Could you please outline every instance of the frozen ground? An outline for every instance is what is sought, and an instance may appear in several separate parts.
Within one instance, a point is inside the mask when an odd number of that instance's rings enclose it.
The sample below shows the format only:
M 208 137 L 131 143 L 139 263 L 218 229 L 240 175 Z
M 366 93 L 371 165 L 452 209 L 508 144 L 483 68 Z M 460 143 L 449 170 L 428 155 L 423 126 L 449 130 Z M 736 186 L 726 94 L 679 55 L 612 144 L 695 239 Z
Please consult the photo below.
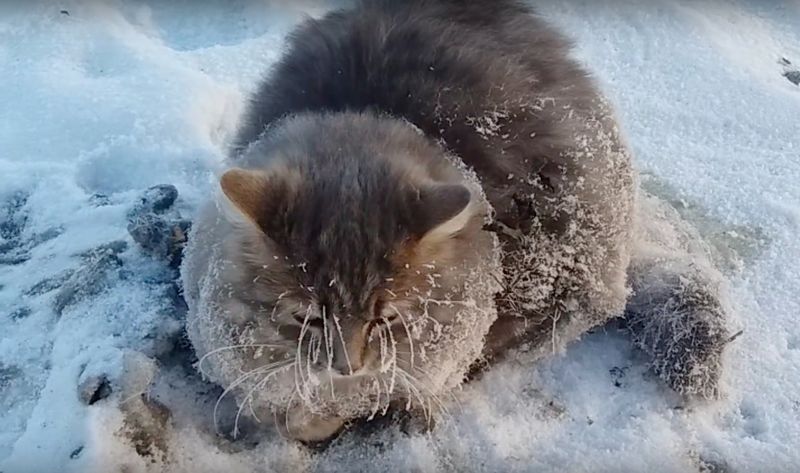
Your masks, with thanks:
M 113 2 L 0 2 L 0 375 L 0 472 L 166 471 L 519 471 L 788 472 L 800 470 L 800 238 L 800 87 L 790 80 L 800 68 L 800 4 L 795 0 L 766 2 L 618 1 L 541 2 L 540 11 L 577 40 L 577 56 L 588 64 L 617 105 L 647 187 L 670 201 L 699 228 L 717 253 L 731 284 L 731 301 L 744 334 L 730 347 L 724 401 L 686 404 L 646 371 L 644 360 L 614 328 L 596 331 L 559 356 L 532 366 L 520 355 L 453 395 L 451 414 L 431 435 L 405 435 L 392 427 L 345 436 L 321 454 L 254 431 L 235 442 L 214 437 L 207 417 L 218 392 L 187 371 L 181 350 L 171 349 L 181 326 L 173 307 L 169 273 L 130 243 L 125 217 L 144 188 L 170 182 L 181 192 L 176 208 L 188 218 L 213 186 L 209 173 L 219 165 L 247 92 L 281 51 L 282 37 L 302 13 L 321 14 L 330 5 L 314 2 L 227 2 L 225 9 L 187 1 Z M 156 442 L 136 437 L 131 417 L 165 427 L 166 437 Z M 90 406 L 80 400 L 78 385 L 102 384 L 104 374 L 114 392 L 101 388 Z M 152 376 L 144 355 L 164 366 L 152 389 L 154 403 L 139 400 Z M 142 372 L 124 387 L 114 381 L 126 365 Z M 121 240 L 130 244 L 97 252 L 96 247 Z M 173 411 L 165 418 L 162 403 Z

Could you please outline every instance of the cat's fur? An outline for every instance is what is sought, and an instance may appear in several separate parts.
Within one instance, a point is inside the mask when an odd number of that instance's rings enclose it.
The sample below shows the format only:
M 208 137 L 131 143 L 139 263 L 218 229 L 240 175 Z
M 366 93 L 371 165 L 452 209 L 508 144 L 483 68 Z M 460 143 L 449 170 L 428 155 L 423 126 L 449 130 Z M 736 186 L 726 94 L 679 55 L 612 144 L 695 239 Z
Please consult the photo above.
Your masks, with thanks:
M 189 308 L 189 332 L 207 375 L 234 392 L 243 408 L 258 416 L 272 411 L 291 436 L 306 440 L 323 440 L 352 417 L 370 414 L 396 401 L 429 409 L 480 360 L 493 360 L 524 339 L 539 353 L 556 350 L 585 331 L 623 313 L 628 292 L 626 282 L 633 232 L 634 172 L 612 112 L 585 72 L 568 57 L 568 42 L 515 1 L 375 0 L 304 23 L 290 36 L 288 52 L 260 86 L 240 129 L 229 169 L 220 182 L 225 199 L 206 207 L 195 224 L 183 271 Z

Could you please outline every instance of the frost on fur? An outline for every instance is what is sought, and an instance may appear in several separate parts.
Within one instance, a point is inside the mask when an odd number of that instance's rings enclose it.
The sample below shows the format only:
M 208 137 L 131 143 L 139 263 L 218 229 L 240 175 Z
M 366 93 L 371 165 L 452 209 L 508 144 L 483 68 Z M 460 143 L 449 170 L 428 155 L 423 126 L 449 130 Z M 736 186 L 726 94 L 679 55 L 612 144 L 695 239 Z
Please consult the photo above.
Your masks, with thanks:
M 726 325 L 726 317 L 720 301 L 717 287 L 693 268 L 660 267 L 655 260 L 650 267 L 633 268 L 632 275 L 633 294 L 626 309 L 626 325 L 634 344 L 652 357 L 652 368 L 670 387 L 681 394 L 696 395 L 706 398 L 715 398 L 719 396 L 718 383 L 721 371 L 722 352 L 731 338 Z
M 710 399 L 719 397 L 719 382 L 724 348 L 732 339 L 728 326 L 728 309 L 725 304 L 723 278 L 712 265 L 699 235 L 666 204 L 643 192 L 637 206 L 639 235 L 632 262 L 628 272 L 632 293 L 625 310 L 626 326 L 634 344 L 652 357 L 651 364 L 653 371 L 678 393 Z

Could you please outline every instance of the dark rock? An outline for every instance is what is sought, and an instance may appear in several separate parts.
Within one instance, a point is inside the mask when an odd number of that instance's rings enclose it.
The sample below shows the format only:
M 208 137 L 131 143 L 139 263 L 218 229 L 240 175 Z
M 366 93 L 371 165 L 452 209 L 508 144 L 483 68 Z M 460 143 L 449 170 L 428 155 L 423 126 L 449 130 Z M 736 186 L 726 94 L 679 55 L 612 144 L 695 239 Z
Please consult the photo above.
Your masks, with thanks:
M 172 221 L 155 214 L 144 214 L 129 222 L 128 230 L 132 238 L 148 253 L 155 258 L 166 260 L 172 267 L 177 268 L 181 261 L 183 248 L 187 240 L 188 231 L 191 225 L 189 221 L 183 219 Z
M 12 384 L 16 379 L 22 375 L 22 371 L 15 366 L 8 366 L 0 363 L 0 391 L 6 388 Z
M 143 250 L 155 258 L 167 261 L 171 267 L 176 268 L 180 265 L 183 247 L 186 241 L 187 233 L 191 225 L 189 221 L 181 218 L 179 212 L 175 211 L 166 212 L 172 207 L 178 196 L 177 189 L 171 185 L 159 185 L 146 190 L 139 201 L 128 214 L 128 231 L 136 243 L 141 246 Z
M 16 265 L 21 264 L 27 261 L 31 258 L 30 249 L 55 238 L 63 232 L 63 228 L 55 227 L 35 235 L 28 240 L 23 242 L 18 239 L 14 239 L 6 241 L 0 245 L 0 265 Z
M 61 235 L 64 231 L 62 227 L 53 227 L 41 233 L 34 235 L 31 239 L 29 246 L 31 247 L 36 246 L 51 240 Z
M 12 252 L 16 249 L 19 244 L 19 242 L 15 240 L 8 240 L 0 244 L 0 255 L 6 255 Z
M 89 259 L 85 265 L 74 273 L 61 287 L 54 299 L 54 310 L 60 315 L 66 307 L 75 303 L 85 297 L 98 294 L 109 287 L 108 272 L 121 266 L 122 262 L 115 253 L 108 251 Z
M 182 262 L 183 250 L 188 240 L 188 236 L 191 225 L 190 221 L 182 219 L 172 223 L 169 252 L 170 265 L 174 268 L 178 268 Z
M 0 265 L 16 265 L 24 263 L 31 258 L 30 249 L 44 242 L 51 240 L 61 234 L 63 229 L 56 227 L 49 229 L 42 233 L 34 235 L 26 241 L 22 241 L 22 235 L 28 220 L 28 216 L 24 209 L 28 196 L 19 192 L 14 195 L 0 207 Z
M 26 290 L 23 294 L 27 296 L 34 296 L 41 295 L 59 288 L 71 277 L 75 270 L 67 270 L 53 277 L 45 279 L 40 281 L 30 288 Z
M 0 255 L 0 265 L 7 265 L 12 266 L 21 264 L 29 260 L 31 256 L 29 252 L 23 251 L 19 251 L 8 254 Z
M 124 252 L 128 247 L 128 243 L 123 240 L 118 240 L 103 244 L 97 247 L 79 254 L 80 258 L 92 260 L 99 258 L 105 255 L 111 255 L 116 256 Z
M 791 82 L 796 85 L 800 86 L 800 70 L 790 70 L 783 73 L 784 77 L 785 77 Z
M 104 374 L 99 376 L 93 376 L 86 379 L 78 386 L 78 395 L 80 400 L 86 405 L 92 405 L 101 400 L 110 396 L 112 392 L 112 388 L 106 376 Z
M 613 382 L 614 386 L 619 388 L 624 386 L 624 382 L 623 380 L 625 377 L 629 368 L 630 367 L 616 367 L 616 366 L 609 370 L 609 374 L 611 375 Z
M 107 195 L 98 193 L 92 195 L 89 199 L 90 204 L 97 207 L 106 206 L 112 204 L 110 199 Z
M 165 184 L 152 187 L 146 190 L 139 199 L 139 201 L 129 214 L 129 219 L 133 219 L 144 214 L 156 213 L 160 214 L 172 207 L 178 196 L 178 190 L 172 185 Z
M 19 197 L 15 197 L 4 205 L 0 210 L 0 264 L 5 265 L 13 265 L 20 264 L 28 260 L 30 256 L 21 245 L 20 237 L 26 223 L 27 218 L 24 214 L 20 214 L 20 209 L 23 204 L 19 203 Z
M 168 254 L 168 246 L 167 242 L 169 234 L 168 228 L 168 224 L 164 218 L 154 214 L 144 214 L 139 216 L 134 220 L 130 220 L 127 228 L 129 233 L 135 242 L 141 246 L 145 251 L 155 256 L 164 257 Z
M 31 315 L 32 311 L 29 307 L 24 306 L 16 309 L 10 313 L 10 318 L 13 320 L 19 320 L 27 317 Z
M 699 465 L 699 473 L 728 473 L 732 471 L 729 465 L 724 460 L 720 459 L 713 459 L 705 458 L 701 456 L 698 461 Z
M 173 282 L 167 286 L 165 293 L 170 305 L 174 310 L 174 314 L 177 319 L 183 320 L 188 310 L 188 306 L 177 283 Z
M 28 195 L 22 192 L 17 192 L 0 207 L 0 238 L 7 240 L 15 240 L 20 236 L 27 222 L 27 214 L 23 210 L 28 199 Z

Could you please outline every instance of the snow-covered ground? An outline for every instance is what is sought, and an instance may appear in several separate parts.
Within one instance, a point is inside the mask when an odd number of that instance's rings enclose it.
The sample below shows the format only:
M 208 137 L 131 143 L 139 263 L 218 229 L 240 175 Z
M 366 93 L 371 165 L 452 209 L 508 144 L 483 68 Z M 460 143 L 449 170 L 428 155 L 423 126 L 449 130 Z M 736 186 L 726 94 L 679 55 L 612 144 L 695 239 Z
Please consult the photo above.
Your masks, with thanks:
M 595 331 L 560 355 L 533 365 L 521 354 L 453 395 L 449 416 L 430 434 L 404 434 L 393 426 L 347 435 L 320 454 L 256 430 L 236 442 L 215 438 L 209 419 L 212 400 L 220 393 L 187 370 L 171 340 L 180 330 L 168 271 L 131 243 L 125 217 L 143 190 L 158 183 L 173 183 L 181 193 L 176 208 L 188 219 L 213 187 L 211 172 L 219 166 L 248 92 L 281 51 L 283 35 L 305 14 L 320 15 L 331 5 L 319 2 L 235 1 L 207 4 L 189 0 L 64 2 L 0 2 L 0 390 L 0 469 L 1 473 L 91 471 L 514 471 L 791 472 L 800 470 L 800 146 L 800 87 L 789 80 L 800 67 L 800 4 L 797 0 L 708 2 L 665 0 L 660 2 L 608 1 L 540 2 L 540 12 L 576 39 L 576 55 L 592 70 L 615 103 L 644 176 L 643 185 L 673 203 L 719 253 L 718 262 L 730 281 L 730 298 L 743 334 L 729 349 L 723 401 L 685 403 L 646 370 L 646 361 L 615 328 Z M 101 380 L 108 377 L 112 395 L 87 407 L 77 388 Z M 165 437 L 156 443 L 136 437 L 136 417 L 164 426 Z M 153 404 L 142 403 L 140 395 L 152 378 L 145 355 L 163 367 L 152 388 Z M 126 365 L 142 372 L 126 387 L 114 381 Z M 168 419 L 157 406 L 164 404 L 173 412 Z M 121 239 L 123 246 L 98 247 Z

